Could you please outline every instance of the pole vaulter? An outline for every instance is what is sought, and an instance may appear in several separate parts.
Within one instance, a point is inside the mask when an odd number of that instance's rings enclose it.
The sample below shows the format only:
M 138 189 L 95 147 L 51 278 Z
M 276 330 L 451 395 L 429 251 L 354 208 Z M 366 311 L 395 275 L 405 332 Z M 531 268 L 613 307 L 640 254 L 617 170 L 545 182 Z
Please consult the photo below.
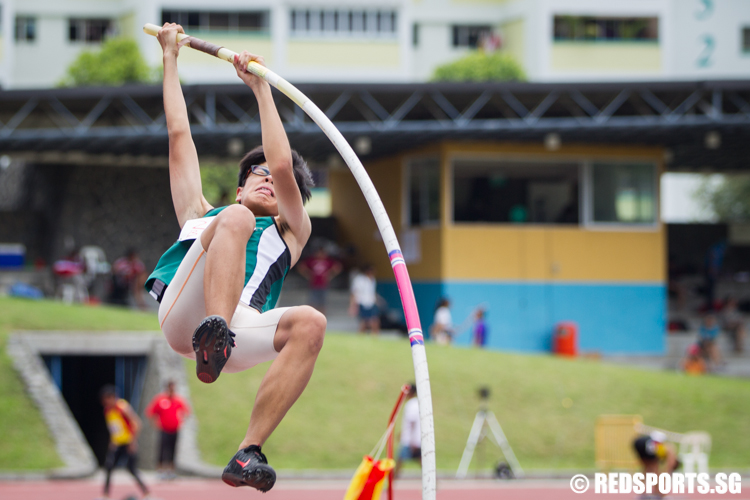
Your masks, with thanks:
M 326 115 L 307 97 L 287 81 L 269 69 L 255 62 L 250 62 L 247 67 L 248 71 L 262 78 L 283 93 L 302 109 L 322 130 L 334 145 L 348 166 L 362 191 L 375 219 L 389 256 L 402 302 L 410 340 L 419 404 L 421 431 L 422 475 L 422 500 L 436 500 L 436 472 L 434 426 L 429 375 L 423 336 L 414 294 L 409 276 L 397 238 L 384 206 L 372 182 L 358 157 L 343 136 Z M 190 38 L 186 45 L 194 49 L 211 55 L 232 63 L 238 54 L 228 49 L 179 32 L 177 42 Z M 146 24 L 143 29 L 146 34 L 156 36 L 161 27 L 153 24 Z

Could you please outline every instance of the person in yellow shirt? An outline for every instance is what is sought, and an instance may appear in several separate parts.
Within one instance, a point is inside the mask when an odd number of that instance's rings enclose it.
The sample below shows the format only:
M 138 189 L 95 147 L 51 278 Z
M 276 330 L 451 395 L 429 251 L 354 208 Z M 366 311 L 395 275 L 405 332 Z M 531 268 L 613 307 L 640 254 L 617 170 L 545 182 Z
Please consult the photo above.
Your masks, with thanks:
M 116 388 L 111 385 L 106 385 L 101 389 L 100 396 L 104 411 L 105 420 L 110 434 L 110 442 L 105 462 L 106 477 L 104 487 L 104 498 L 109 499 L 111 472 L 122 457 L 126 456 L 126 466 L 137 482 L 143 494 L 144 498 L 148 497 L 148 489 L 140 477 L 136 468 L 137 454 L 137 438 L 141 428 L 141 421 L 137 414 L 126 400 L 118 398 Z

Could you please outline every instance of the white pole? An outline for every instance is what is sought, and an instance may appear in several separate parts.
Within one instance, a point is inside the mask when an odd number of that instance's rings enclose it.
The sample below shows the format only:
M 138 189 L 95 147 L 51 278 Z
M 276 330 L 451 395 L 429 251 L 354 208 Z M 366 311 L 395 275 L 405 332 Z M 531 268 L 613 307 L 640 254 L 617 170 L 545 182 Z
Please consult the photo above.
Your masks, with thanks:
M 248 65 L 249 71 L 265 80 L 286 95 L 309 115 L 332 142 L 348 166 L 364 195 L 374 217 L 387 250 L 401 298 L 410 339 L 418 396 L 421 430 L 422 476 L 422 500 L 436 500 L 436 472 L 434 426 L 429 375 L 422 331 L 415 299 L 408 273 L 395 232 L 380 198 L 369 176 L 352 148 L 326 115 L 308 98 L 291 84 L 269 69 L 251 61 Z M 233 63 L 236 53 L 230 50 L 184 34 L 178 34 L 178 41 L 191 37 L 189 46 Z M 156 36 L 161 27 L 151 24 L 146 24 L 143 29 L 145 33 Z

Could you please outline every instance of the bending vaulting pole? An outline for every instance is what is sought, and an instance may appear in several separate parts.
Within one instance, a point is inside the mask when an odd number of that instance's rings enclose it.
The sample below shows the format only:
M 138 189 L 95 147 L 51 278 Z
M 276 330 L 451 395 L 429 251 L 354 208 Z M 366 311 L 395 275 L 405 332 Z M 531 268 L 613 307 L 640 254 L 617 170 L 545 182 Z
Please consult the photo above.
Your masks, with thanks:
M 388 253 L 402 302 L 410 340 L 418 395 L 421 430 L 422 476 L 422 500 L 436 500 L 436 473 L 434 427 L 430 383 L 423 336 L 414 294 L 406 266 L 394 230 L 381 200 L 372 182 L 354 151 L 343 136 L 328 118 L 314 103 L 291 84 L 267 68 L 254 62 L 250 62 L 247 70 L 262 78 L 282 92 L 307 113 L 333 143 L 350 169 L 362 191 L 375 219 Z M 183 34 L 178 34 L 178 42 L 190 37 L 188 46 L 232 63 L 236 53 L 223 47 Z M 146 24 L 143 29 L 146 34 L 156 36 L 161 27 L 151 24 Z

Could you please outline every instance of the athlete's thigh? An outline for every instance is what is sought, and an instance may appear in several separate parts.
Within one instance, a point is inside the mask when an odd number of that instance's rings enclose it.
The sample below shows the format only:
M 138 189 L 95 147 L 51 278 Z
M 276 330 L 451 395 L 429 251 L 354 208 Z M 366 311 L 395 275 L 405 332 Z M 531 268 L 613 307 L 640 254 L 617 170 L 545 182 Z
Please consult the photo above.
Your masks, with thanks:
M 194 352 L 192 346 L 192 335 L 197 327 L 206 315 L 204 291 L 205 252 L 201 244 L 200 239 L 196 239 L 178 268 L 162 299 L 159 310 L 159 320 L 162 331 L 171 347 L 180 354 L 194 360 Z
M 276 308 L 261 314 L 252 308 L 243 304 L 239 304 L 229 326 L 231 331 L 235 334 L 235 346 L 229 359 L 223 371 L 230 372 L 239 372 L 250 368 L 260 363 L 275 359 L 278 353 L 274 347 L 274 340 L 280 321 L 296 308 Z

